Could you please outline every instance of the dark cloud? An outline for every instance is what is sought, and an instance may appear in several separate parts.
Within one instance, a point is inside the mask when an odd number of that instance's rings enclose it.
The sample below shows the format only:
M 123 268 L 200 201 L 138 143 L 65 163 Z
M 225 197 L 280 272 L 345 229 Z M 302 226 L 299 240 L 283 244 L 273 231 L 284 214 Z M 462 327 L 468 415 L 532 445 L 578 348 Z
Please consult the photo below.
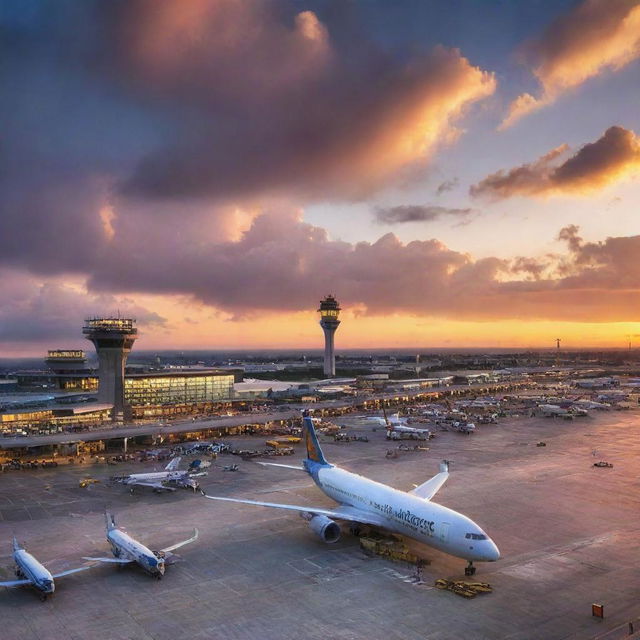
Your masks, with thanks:
M 568 151 L 567 145 L 560 146 L 534 162 L 506 171 L 502 170 L 490 175 L 479 183 L 470 187 L 470 194 L 474 197 L 486 196 L 492 199 L 502 199 L 517 195 L 528 196 L 567 194 L 585 194 L 601 188 L 635 174 L 640 170 L 640 140 L 634 132 L 619 126 L 612 126 L 595 142 L 586 144 L 567 159 Z
M 124 316 L 130 315 L 136 318 L 141 328 L 163 326 L 166 320 L 155 312 L 151 312 L 125 297 L 118 297 L 108 294 L 89 294 L 81 288 L 70 286 L 55 280 L 33 278 L 22 273 L 3 270 L 0 274 L 0 295 L 3 301 L 0 311 L 0 344 L 28 342 L 46 344 L 50 347 L 58 346 L 50 341 L 71 341 L 75 344 L 81 342 L 81 328 L 85 318 L 96 315 L 115 315 L 118 311 Z
M 436 195 L 441 195 L 446 192 L 454 189 L 459 183 L 459 179 L 456 177 L 452 179 L 443 181 L 437 188 L 436 191 Z
M 399 206 L 384 208 L 377 208 L 375 211 L 376 221 L 382 224 L 395 224 L 411 222 L 420 222 L 433 221 L 442 218 L 450 218 L 468 221 L 469 216 L 473 214 L 474 210 L 470 208 L 451 208 L 429 205 L 401 205 Z
M 300 212 L 281 210 L 259 214 L 240 240 L 214 243 L 194 238 L 170 249 L 170 237 L 156 239 L 146 247 L 141 239 L 115 249 L 112 269 L 100 269 L 88 284 L 91 292 L 151 292 L 159 294 L 190 294 L 194 299 L 242 318 L 262 312 L 288 312 L 313 308 L 319 291 L 334 291 L 345 307 L 362 307 L 369 314 L 382 315 L 400 313 L 483 320 L 513 318 L 603 321 L 617 316 L 620 321 L 631 319 L 640 307 L 640 236 L 629 238 L 610 238 L 601 243 L 584 243 L 576 226 L 565 227 L 559 235 L 569 248 L 565 253 L 539 258 L 524 256 L 510 261 L 493 257 L 479 259 L 448 248 L 437 240 L 420 240 L 404 243 L 390 232 L 375 242 L 348 243 L 330 239 L 325 231 L 302 221 Z
M 0 84 L 7 89 L 0 94 L 0 263 L 42 273 L 92 274 L 108 266 L 112 249 L 109 220 L 118 220 L 119 227 L 155 236 L 191 237 L 184 227 L 199 226 L 206 239 L 226 240 L 238 209 L 253 209 L 268 199 L 327 200 L 361 197 L 406 177 L 424 166 L 438 147 L 452 142 L 459 133 L 455 126 L 470 106 L 495 91 L 494 76 L 474 66 L 457 49 L 389 50 L 371 41 L 353 15 L 340 30 L 340 12 L 332 11 L 331 27 L 293 0 L 187 0 L 160 2 L 149 0 L 62 2 L 45 1 L 15 4 L 0 15 Z

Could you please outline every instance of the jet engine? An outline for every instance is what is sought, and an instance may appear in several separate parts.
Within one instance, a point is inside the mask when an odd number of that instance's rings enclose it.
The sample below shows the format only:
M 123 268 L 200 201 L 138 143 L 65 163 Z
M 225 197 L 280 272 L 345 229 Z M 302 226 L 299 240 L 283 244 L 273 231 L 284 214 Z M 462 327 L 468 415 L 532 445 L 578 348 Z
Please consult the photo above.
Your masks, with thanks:
M 325 516 L 321 515 L 314 515 L 309 521 L 309 525 L 312 531 L 326 543 L 334 543 L 339 540 L 341 533 L 340 527 L 336 522 Z

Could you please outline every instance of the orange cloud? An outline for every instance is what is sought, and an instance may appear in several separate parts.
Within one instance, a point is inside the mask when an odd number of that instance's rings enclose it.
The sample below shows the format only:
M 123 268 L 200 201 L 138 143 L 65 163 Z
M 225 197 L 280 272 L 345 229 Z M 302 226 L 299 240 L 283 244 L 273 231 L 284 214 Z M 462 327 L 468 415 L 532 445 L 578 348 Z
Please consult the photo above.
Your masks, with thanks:
M 128 31 L 122 53 L 130 82 L 142 93 L 173 103 L 178 95 L 183 112 L 177 135 L 143 158 L 123 189 L 129 194 L 157 197 L 213 196 L 219 199 L 257 196 L 364 197 L 428 160 L 438 147 L 455 142 L 461 132 L 457 124 L 471 105 L 495 93 L 496 76 L 473 65 L 458 50 L 437 46 L 430 52 L 416 52 L 404 58 L 392 56 L 356 35 L 349 41 L 331 38 L 331 33 L 312 10 L 298 13 L 291 25 L 272 4 L 263 2 L 186 0 L 174 3 L 137 2 L 125 4 L 123 23 L 135 22 L 139 29 Z
M 502 170 L 490 175 L 469 189 L 473 197 L 485 196 L 494 199 L 502 199 L 514 196 L 538 196 L 572 194 L 580 195 L 589 193 L 632 176 L 640 170 L 640 138 L 634 132 L 619 126 L 612 126 L 595 142 L 586 144 L 570 157 L 562 161 L 568 154 L 568 145 L 562 145 L 532 163 L 522 165 L 507 171 Z
M 533 67 L 532 71 L 540 83 L 542 90 L 538 98 L 526 93 L 519 96 L 512 102 L 500 128 L 507 128 L 524 116 L 554 102 L 563 93 L 606 71 L 618 71 L 640 56 L 640 3 L 636 0 L 587 0 L 551 24 L 541 36 L 525 45 L 521 54 Z

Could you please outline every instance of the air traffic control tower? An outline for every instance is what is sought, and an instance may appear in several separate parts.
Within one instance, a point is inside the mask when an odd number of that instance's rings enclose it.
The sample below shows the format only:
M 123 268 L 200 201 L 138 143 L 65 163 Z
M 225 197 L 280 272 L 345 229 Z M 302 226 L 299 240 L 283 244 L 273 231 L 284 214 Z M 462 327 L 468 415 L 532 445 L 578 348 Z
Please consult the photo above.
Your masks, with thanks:
M 117 421 L 123 421 L 125 408 L 124 397 L 124 379 L 126 360 L 137 337 L 137 330 L 134 319 L 122 318 L 91 318 L 86 320 L 83 329 L 83 335 L 95 345 L 99 363 L 99 377 L 98 396 L 99 402 L 113 405 L 113 419 Z
M 340 323 L 339 316 L 340 308 L 338 302 L 332 295 L 328 295 L 325 299 L 321 300 L 319 309 L 318 310 L 321 316 L 320 323 L 325 335 L 324 370 L 324 374 L 328 377 L 335 377 L 334 335 Z

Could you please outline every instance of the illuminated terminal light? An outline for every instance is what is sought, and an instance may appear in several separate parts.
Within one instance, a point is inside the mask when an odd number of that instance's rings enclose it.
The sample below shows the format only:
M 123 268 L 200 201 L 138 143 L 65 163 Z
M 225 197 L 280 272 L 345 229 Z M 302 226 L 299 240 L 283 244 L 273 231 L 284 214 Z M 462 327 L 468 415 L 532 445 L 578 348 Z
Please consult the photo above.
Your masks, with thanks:
M 69 360 L 86 359 L 86 355 L 84 350 L 70 350 L 56 349 L 54 350 L 48 350 L 47 355 L 47 360 Z
M 89 330 L 125 332 L 137 333 L 137 329 L 135 327 L 135 319 L 129 318 L 101 318 L 98 317 L 87 319 L 83 331 L 85 333 Z

